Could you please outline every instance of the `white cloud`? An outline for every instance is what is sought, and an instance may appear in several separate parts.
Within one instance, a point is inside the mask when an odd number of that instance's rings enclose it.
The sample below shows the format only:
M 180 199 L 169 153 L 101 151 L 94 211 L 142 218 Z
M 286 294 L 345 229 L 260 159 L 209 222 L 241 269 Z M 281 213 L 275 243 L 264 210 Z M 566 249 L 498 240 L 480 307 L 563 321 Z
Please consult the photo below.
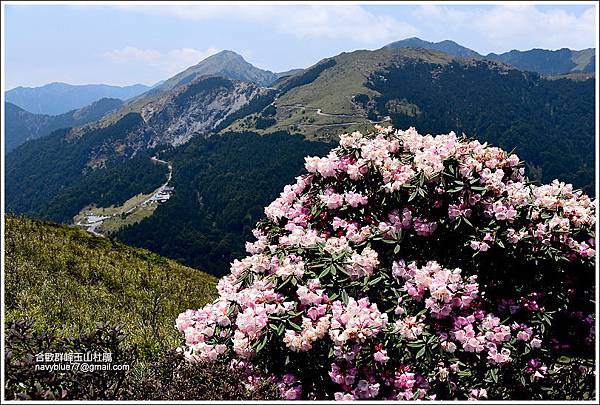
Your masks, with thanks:
M 130 46 L 109 51 L 102 55 L 112 62 L 127 65 L 132 68 L 143 68 L 144 66 L 156 69 L 168 75 L 173 75 L 185 69 L 218 52 L 216 48 L 209 48 L 205 50 L 199 50 L 191 48 L 186 48 L 174 49 L 164 52 L 152 48 L 142 49 Z
M 281 33 L 292 35 L 301 38 L 315 38 L 353 40 L 361 43 L 378 46 L 397 39 L 415 35 L 419 32 L 415 27 L 408 23 L 386 15 L 374 14 L 357 5 L 268 5 L 167 5 L 133 6 L 118 6 L 123 10 L 161 16 L 168 16 L 197 21 L 202 21 L 225 18 L 229 21 L 258 23 L 272 27 Z
M 489 6 L 451 5 L 426 5 L 406 7 L 402 15 L 392 16 L 357 5 L 283 5 L 240 5 L 191 4 L 187 5 L 136 5 L 116 6 L 122 10 L 159 16 L 167 16 L 196 21 L 218 21 L 222 19 L 235 23 L 252 23 L 269 26 L 277 32 L 301 38 L 312 38 L 356 41 L 365 45 L 379 47 L 389 42 L 412 36 L 419 36 L 429 40 L 453 39 L 482 53 L 534 48 L 557 49 L 563 47 L 578 49 L 595 46 L 596 9 L 591 7 L 578 15 L 563 8 L 516 4 Z
M 470 46 L 482 53 L 494 52 L 498 53 L 515 49 L 525 50 L 533 48 L 556 49 L 567 47 L 575 50 L 595 46 L 595 8 L 591 7 L 579 16 L 557 8 L 541 8 L 531 5 L 508 5 L 480 8 L 453 6 L 425 5 L 418 8 L 413 17 L 423 23 L 423 31 L 429 33 L 430 38 L 436 36 L 435 40 L 451 38 L 468 38 L 461 43 L 466 46 Z M 473 44 L 485 44 L 485 49 L 479 49 Z
M 135 47 L 127 46 L 120 49 L 116 49 L 105 53 L 106 57 L 114 62 L 121 63 L 128 63 L 132 61 L 137 61 L 154 64 L 162 58 L 162 54 L 158 51 L 154 49 L 140 49 Z

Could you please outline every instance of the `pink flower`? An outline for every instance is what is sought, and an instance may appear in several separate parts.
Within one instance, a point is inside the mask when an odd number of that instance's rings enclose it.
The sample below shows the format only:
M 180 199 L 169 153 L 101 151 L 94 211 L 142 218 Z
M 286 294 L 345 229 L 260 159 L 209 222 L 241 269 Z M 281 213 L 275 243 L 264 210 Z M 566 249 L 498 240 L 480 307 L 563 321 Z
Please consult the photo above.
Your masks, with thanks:
M 340 207 L 343 205 L 344 197 L 341 195 L 336 193 L 332 193 L 330 194 L 322 195 L 321 198 L 322 202 L 326 205 L 328 209 L 335 209 Z
M 307 312 L 308 317 L 312 319 L 313 321 L 320 317 L 326 313 L 327 307 L 326 305 L 320 305 L 316 307 L 311 307 Z
M 361 254 L 356 253 L 352 254 L 351 263 L 348 269 L 349 274 L 353 277 L 357 278 L 373 274 L 375 268 L 379 265 L 379 261 L 378 257 L 377 252 L 370 248 L 366 247 Z
M 508 273 L 486 274 L 485 285 L 480 286 L 477 275 L 495 270 L 502 258 L 490 263 L 478 253 L 493 250 L 495 255 L 528 255 L 531 262 L 540 259 L 549 266 L 554 256 L 561 266 L 586 270 L 566 273 L 572 279 L 564 284 L 565 294 L 585 303 L 590 293 L 580 277 L 593 269 L 596 245 L 593 235 L 595 224 L 595 200 L 559 180 L 539 187 L 528 183 L 518 157 L 477 141 L 466 141 L 452 133 L 438 136 L 419 135 L 414 128 L 403 131 L 380 127 L 375 134 L 342 134 L 339 146 L 324 157 L 306 157 L 305 167 L 309 174 L 298 176 L 265 210 L 266 217 L 253 233 L 256 240 L 246 244 L 247 257 L 232 261 L 231 272 L 217 282 L 218 299 L 200 309 L 180 313 L 174 324 L 186 340 L 181 350 L 187 362 L 213 362 L 233 356 L 238 367 L 244 367 L 244 382 L 250 390 L 265 380 L 275 383 L 282 399 L 362 399 L 421 400 L 434 398 L 441 383 L 447 383 L 450 395 L 466 392 L 469 399 L 486 399 L 489 393 L 478 385 L 484 377 L 484 367 L 472 367 L 480 360 L 507 373 L 510 361 L 531 380 L 545 379 L 551 366 L 529 356 L 542 346 L 540 324 L 522 324 L 536 312 L 556 305 L 556 297 L 533 291 L 519 296 L 521 278 L 501 279 Z M 332 368 L 313 378 L 330 378 L 335 388 L 323 393 L 302 375 L 274 375 L 262 356 L 284 356 L 292 351 L 296 358 L 327 362 Z M 440 340 L 439 355 L 433 364 L 425 355 L 418 364 L 399 364 L 411 357 L 388 355 L 386 347 L 408 344 L 411 355 L 418 350 L 412 343 L 431 336 Z M 430 248 L 443 245 L 451 249 L 448 263 L 454 263 L 472 249 L 472 263 L 466 261 L 463 268 L 448 268 L 429 258 Z M 571 316 L 586 329 L 581 340 L 591 345 L 594 340 L 594 316 L 577 310 Z M 278 372 L 292 367 L 300 373 L 305 371 L 302 360 L 278 366 Z M 547 351 L 564 349 L 562 344 L 549 341 Z M 419 182 L 425 191 L 410 198 Z M 462 371 L 472 371 L 472 377 L 454 375 Z M 456 188 L 453 177 L 468 186 Z M 472 385 L 458 388 L 457 379 Z M 465 363 L 460 368 L 454 357 Z M 496 293 L 508 294 L 504 300 Z M 499 316 L 486 311 L 496 309 Z M 523 358 L 531 360 L 522 367 Z
M 358 193 L 350 192 L 348 192 L 344 194 L 344 198 L 349 205 L 353 207 L 357 207 L 360 205 L 366 205 L 368 202 L 368 198 Z
M 480 388 L 482 389 L 471 389 L 469 393 L 469 400 L 475 400 L 486 399 L 488 398 L 486 389 Z
M 428 236 L 432 235 L 437 228 L 438 225 L 434 222 L 430 222 L 426 219 L 419 218 L 415 218 L 414 221 L 414 227 L 417 234 L 417 235 L 424 236 Z
M 334 395 L 334 399 L 337 401 L 351 401 L 355 399 L 353 395 L 351 393 L 347 393 L 337 392 Z
M 374 353 L 374 360 L 380 363 L 386 364 L 389 359 L 389 358 L 387 355 L 387 351 L 385 350 L 380 350 Z

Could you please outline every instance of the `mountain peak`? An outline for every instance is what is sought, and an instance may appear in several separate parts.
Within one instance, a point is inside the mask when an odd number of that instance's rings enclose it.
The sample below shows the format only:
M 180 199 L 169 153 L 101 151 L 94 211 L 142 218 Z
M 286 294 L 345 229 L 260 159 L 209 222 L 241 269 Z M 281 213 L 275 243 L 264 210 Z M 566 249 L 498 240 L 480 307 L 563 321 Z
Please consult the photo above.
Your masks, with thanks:
M 195 65 L 190 67 L 167 80 L 157 88 L 161 90 L 169 90 L 181 84 L 187 83 L 201 76 L 220 76 L 228 79 L 252 82 L 261 86 L 268 86 L 277 79 L 277 75 L 270 71 L 261 69 L 254 66 L 248 62 L 239 54 L 230 50 L 223 50 L 204 59 Z
M 208 61 L 215 60 L 223 60 L 236 61 L 245 62 L 247 63 L 243 56 L 231 50 L 223 50 L 210 56 L 206 58 L 199 62 L 199 64 L 204 63 Z
M 480 54 L 453 41 L 449 40 L 444 40 L 440 42 L 430 42 L 416 37 L 413 37 L 398 41 L 393 42 L 385 46 L 385 48 L 398 48 L 415 47 L 440 51 L 459 57 L 473 57 L 478 58 L 482 56 Z

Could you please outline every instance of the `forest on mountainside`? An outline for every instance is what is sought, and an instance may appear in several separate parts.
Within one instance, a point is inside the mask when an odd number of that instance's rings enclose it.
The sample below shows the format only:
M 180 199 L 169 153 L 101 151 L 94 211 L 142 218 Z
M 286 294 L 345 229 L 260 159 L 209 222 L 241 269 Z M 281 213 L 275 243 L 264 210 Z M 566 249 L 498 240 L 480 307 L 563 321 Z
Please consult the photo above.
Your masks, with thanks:
M 160 157 L 173 162 L 173 175 L 172 184 L 175 191 L 169 202 L 158 207 L 154 214 L 140 223 L 128 226 L 113 236 L 127 244 L 144 247 L 214 275 L 223 275 L 228 271 L 230 262 L 244 254 L 244 243 L 248 239 L 255 224 L 264 214 L 264 206 L 279 194 L 285 185 L 302 172 L 305 155 L 323 155 L 331 148 L 331 144 L 307 141 L 301 137 L 284 133 L 262 136 L 252 133 L 232 133 L 208 139 L 196 138 L 183 147 L 172 150 Z
M 540 80 L 539 75 L 508 69 L 498 81 L 498 73 L 488 68 L 486 63 L 480 62 L 465 66 L 453 62 L 443 67 L 431 64 L 415 63 L 387 69 L 384 74 L 372 75 L 366 86 L 379 92 L 382 96 L 375 98 L 377 109 L 383 115 L 390 115 L 395 127 L 402 128 L 413 126 L 422 132 L 437 134 L 452 131 L 510 150 L 515 149 L 517 154 L 528 163 L 529 174 L 535 180 L 548 182 L 556 178 L 573 184 L 590 194 L 594 193 L 595 174 L 594 165 L 595 102 L 594 97 L 595 80 L 575 81 L 566 79 L 550 81 Z

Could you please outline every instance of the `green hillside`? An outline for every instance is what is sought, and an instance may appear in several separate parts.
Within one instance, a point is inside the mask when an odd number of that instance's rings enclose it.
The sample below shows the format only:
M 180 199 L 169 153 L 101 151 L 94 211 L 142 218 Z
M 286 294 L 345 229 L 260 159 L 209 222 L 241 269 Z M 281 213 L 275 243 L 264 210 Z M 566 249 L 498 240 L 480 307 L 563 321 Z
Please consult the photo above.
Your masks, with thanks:
M 380 121 L 398 128 L 416 127 L 421 132 L 436 134 L 454 131 L 491 143 L 508 150 L 515 149 L 517 154 L 529 163 L 529 174 L 533 179 L 549 182 L 556 178 L 570 182 L 590 194 L 594 193 L 594 149 L 589 147 L 594 138 L 594 79 L 588 75 L 577 80 L 548 80 L 536 73 L 516 70 L 504 63 L 474 58 L 455 57 L 438 51 L 412 48 L 385 48 L 373 51 L 360 50 L 325 59 L 302 73 L 275 83 L 280 91 L 273 103 L 260 111 L 233 122 L 225 131 L 251 131 L 261 134 L 285 131 L 318 140 L 332 140 L 344 131 L 363 130 Z
M 245 255 L 245 242 L 251 239 L 251 231 L 263 215 L 264 209 L 281 191 L 286 184 L 294 181 L 294 177 L 302 172 L 305 156 L 326 154 L 333 144 L 307 141 L 303 137 L 280 133 L 263 136 L 248 132 L 215 136 L 208 139 L 195 138 L 185 145 L 164 154 L 163 158 L 173 162 L 173 175 L 172 184 L 176 191 L 168 202 L 158 206 L 153 215 L 138 223 L 127 226 L 111 235 L 129 245 L 143 247 L 218 276 L 226 274 L 232 261 Z
M 386 48 L 375 51 L 361 50 L 342 54 L 324 60 L 298 75 L 276 83 L 281 93 L 273 104 L 276 107 L 273 124 L 261 129 L 260 118 L 268 115 L 264 112 L 249 119 L 245 117 L 232 124 L 227 130 L 234 131 L 256 131 L 260 133 L 269 133 L 284 131 L 301 134 L 312 139 L 329 139 L 336 138 L 342 130 L 366 129 L 372 126 L 368 109 L 354 99 L 358 95 L 366 95 L 371 98 L 376 98 L 382 94 L 367 87 L 368 80 L 374 74 L 385 75 L 385 70 L 391 66 L 402 65 L 408 62 L 437 64 L 443 66 L 453 61 L 453 56 L 440 52 L 421 49 L 397 49 Z
M 134 248 L 66 226 L 19 217 L 7 217 L 6 222 L 5 245 L 5 320 L 32 319 L 39 330 L 55 330 L 59 335 L 70 336 L 92 330 L 98 322 L 123 327 L 128 336 L 124 343 L 137 346 L 143 357 L 178 346 L 181 337 L 174 327 L 174 321 L 179 313 L 189 308 L 200 307 L 213 299 L 216 293 L 214 277 L 164 258 L 146 250 Z

